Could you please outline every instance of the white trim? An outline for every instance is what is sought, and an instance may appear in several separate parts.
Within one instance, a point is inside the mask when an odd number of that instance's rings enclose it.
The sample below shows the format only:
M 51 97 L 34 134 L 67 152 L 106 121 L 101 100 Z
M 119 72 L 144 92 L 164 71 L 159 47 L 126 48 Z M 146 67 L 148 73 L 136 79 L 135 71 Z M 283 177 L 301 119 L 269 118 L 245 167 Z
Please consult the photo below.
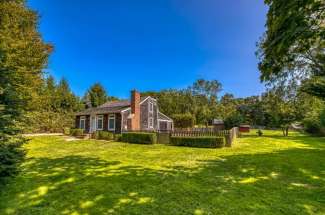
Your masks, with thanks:
M 149 124 L 149 115 L 150 117 L 149 108 L 149 101 L 147 104 L 147 129 L 149 130 L 150 129 Z M 149 96 L 143 101 L 143 102 L 149 98 Z M 141 110 L 141 106 L 140 104 L 140 108 Z
M 110 131 L 115 131 L 115 129 L 116 118 L 115 114 L 109 114 L 108 117 L 108 124 L 107 129 Z M 113 123 L 114 127 L 114 128 L 111 128 L 109 127 L 110 123 L 109 124 L 110 119 L 114 119 L 114 125 Z
M 121 124 L 120 126 L 121 130 L 120 131 L 122 134 L 123 130 L 123 116 L 122 112 L 120 113 L 121 117 L 121 121 L 120 125 Z
M 158 118 L 159 114 L 158 116 L 159 112 L 159 109 L 157 101 L 156 103 L 156 115 L 157 119 L 156 123 L 157 121 L 156 129 L 159 130 L 160 130 L 160 129 L 159 120 L 158 122 L 159 116 Z
M 97 124 L 96 123 L 96 115 L 90 115 L 90 129 L 89 130 L 91 134 L 93 132 L 96 131 Z
M 152 96 L 147 96 L 144 100 L 139 103 L 140 105 L 150 98 L 156 102 L 157 100 L 151 97 Z
M 173 122 L 169 120 L 158 119 L 158 121 L 167 122 Z
M 149 112 L 152 113 L 154 112 L 154 103 L 151 101 L 148 102 L 149 106 Z M 151 108 L 152 106 L 152 110 Z M 150 111 L 150 109 L 151 109 L 151 110 Z
M 86 117 L 84 116 L 80 116 L 79 124 L 79 128 L 84 130 L 86 129 Z M 81 127 L 81 121 L 84 121 L 84 127 L 82 129 Z
M 130 107 L 128 108 L 120 111 L 120 112 L 124 112 L 130 110 L 131 108 Z
M 164 116 L 170 120 L 168 121 L 174 121 L 172 119 L 161 112 L 160 111 L 158 112 Z
M 97 115 L 96 118 L 96 130 L 103 130 L 104 120 L 104 116 L 102 115 Z M 98 127 L 98 123 L 100 117 L 102 121 L 101 126 L 102 124 L 101 128 Z

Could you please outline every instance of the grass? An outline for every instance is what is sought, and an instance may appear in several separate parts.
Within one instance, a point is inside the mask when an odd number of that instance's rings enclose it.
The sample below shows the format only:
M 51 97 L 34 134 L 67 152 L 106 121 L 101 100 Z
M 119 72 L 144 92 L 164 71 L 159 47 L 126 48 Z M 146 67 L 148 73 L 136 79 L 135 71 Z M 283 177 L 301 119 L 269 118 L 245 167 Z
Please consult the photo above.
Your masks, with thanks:
M 28 157 L 22 167 L 22 172 L 5 186 L 1 187 L 0 196 L 0 214 L 114 214 L 261 214 L 325 214 L 325 138 L 309 137 L 295 133 L 288 137 L 282 137 L 280 132 L 267 131 L 263 137 L 258 137 L 253 134 L 240 138 L 233 148 L 213 149 L 205 149 L 158 145 L 141 145 L 121 143 L 110 143 L 103 141 L 87 140 L 67 142 L 61 137 L 40 137 L 34 138 L 25 146 L 28 151 Z

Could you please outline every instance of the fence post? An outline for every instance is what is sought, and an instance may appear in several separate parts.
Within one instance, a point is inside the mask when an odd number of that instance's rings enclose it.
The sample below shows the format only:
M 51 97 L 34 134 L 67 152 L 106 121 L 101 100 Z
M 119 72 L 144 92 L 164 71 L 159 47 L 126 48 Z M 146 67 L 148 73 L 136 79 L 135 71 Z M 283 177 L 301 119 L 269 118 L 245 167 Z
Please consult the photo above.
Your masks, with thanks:
M 233 128 L 229 130 L 227 135 L 225 135 L 226 139 L 226 147 L 231 147 L 236 139 L 237 137 L 238 129 L 237 127 L 233 127 Z
M 231 134 L 226 134 L 225 137 L 226 142 L 225 145 L 227 147 L 231 147 L 232 145 L 232 141 Z

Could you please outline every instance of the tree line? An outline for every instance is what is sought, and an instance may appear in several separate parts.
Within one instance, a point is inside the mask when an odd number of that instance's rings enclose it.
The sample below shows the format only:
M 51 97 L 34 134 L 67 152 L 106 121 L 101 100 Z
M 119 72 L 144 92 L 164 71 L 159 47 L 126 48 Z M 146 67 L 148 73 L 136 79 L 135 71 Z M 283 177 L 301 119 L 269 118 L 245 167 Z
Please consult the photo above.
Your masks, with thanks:
M 29 107 L 29 110 L 25 113 L 24 122 L 23 133 L 50 132 L 62 132 L 64 128 L 74 127 L 75 113 L 86 108 L 96 107 L 108 101 L 118 100 L 118 98 L 108 95 L 104 87 L 99 83 L 95 83 L 88 89 L 83 97 L 80 97 L 73 93 L 67 80 L 63 78 L 57 83 L 53 76 L 47 76 L 45 75 L 41 81 L 41 83 L 34 95 L 35 96 L 33 105 Z
M 307 130 L 314 133 L 318 133 L 322 130 L 321 117 L 325 112 L 325 107 L 323 101 L 316 97 L 310 97 L 307 93 L 297 90 L 298 86 L 288 85 L 272 88 L 259 95 L 242 98 L 235 98 L 231 93 L 226 93 L 221 96 L 222 84 L 215 80 L 211 81 L 202 79 L 197 81 L 192 85 L 185 89 L 177 90 L 175 89 L 163 90 L 159 92 L 145 92 L 144 95 L 149 95 L 158 98 L 159 107 L 162 112 L 173 118 L 177 127 L 207 126 L 211 125 L 213 119 L 220 119 L 224 121 L 226 128 L 230 128 L 242 124 L 249 124 L 257 127 L 276 128 L 280 128 L 284 130 L 286 136 L 289 128 L 295 121 L 301 125 L 305 125 Z

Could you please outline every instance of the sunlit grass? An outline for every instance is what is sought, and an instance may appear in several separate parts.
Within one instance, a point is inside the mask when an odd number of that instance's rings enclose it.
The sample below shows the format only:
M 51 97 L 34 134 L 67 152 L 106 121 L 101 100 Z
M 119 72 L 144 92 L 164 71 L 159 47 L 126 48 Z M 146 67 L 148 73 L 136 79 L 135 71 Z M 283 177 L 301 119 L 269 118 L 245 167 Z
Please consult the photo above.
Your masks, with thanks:
M 167 146 L 163 145 L 142 145 L 91 140 L 65 141 L 63 137 L 40 137 L 34 138 L 25 146 L 28 151 L 27 158 L 22 167 L 22 172 L 0 191 L 0 214 L 188 214 L 325 214 L 325 208 L 325 165 L 325 138 L 310 137 L 293 132 L 290 137 L 282 137 L 281 132 L 275 131 L 266 131 L 262 137 L 256 137 L 255 130 L 239 139 L 233 148 L 213 149 L 207 149 Z

